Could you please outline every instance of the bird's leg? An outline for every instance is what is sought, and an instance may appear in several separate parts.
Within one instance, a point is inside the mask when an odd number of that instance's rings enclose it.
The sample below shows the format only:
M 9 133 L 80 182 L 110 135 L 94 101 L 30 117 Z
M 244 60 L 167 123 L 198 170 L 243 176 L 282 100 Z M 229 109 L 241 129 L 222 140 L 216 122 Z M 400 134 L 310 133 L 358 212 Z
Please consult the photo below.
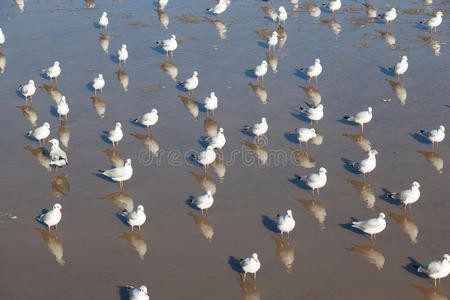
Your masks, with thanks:
M 254 274 L 254 279 L 256 282 L 256 271 Z
M 320 189 L 318 187 L 317 189 L 317 198 L 319 198 L 319 195 L 320 191 L 319 193 Z
M 288 232 L 287 234 L 287 238 L 289 241 L 290 237 L 290 232 Z
M 140 232 L 141 230 L 141 225 L 138 225 L 138 228 Z
M 264 87 L 264 75 L 262 75 L 261 78 L 261 87 Z
M 306 142 L 305 145 L 305 150 L 307 153 L 308 149 L 308 142 Z
M 365 182 L 365 173 L 363 173 L 363 182 Z
M 409 204 L 409 211 L 411 214 L 411 204 Z
M 149 127 L 147 125 L 147 137 L 149 134 Z
M 371 173 L 369 171 L 368 176 L 368 183 L 370 180 L 370 175 Z
M 281 240 L 284 238 L 283 233 L 284 232 L 280 232 L 280 236 Z
M 312 120 L 310 120 L 310 126 L 312 129 Z
M 316 120 L 316 129 L 318 129 L 318 120 Z
M 204 213 L 203 209 L 201 209 L 201 210 L 201 214 L 203 217 Z
M 361 135 L 363 135 L 364 128 L 364 124 L 361 124 Z
M 374 234 L 374 242 L 376 239 L 376 234 Z
M 131 230 L 133 233 L 134 230 L 134 226 L 131 226 Z
M 439 287 L 440 285 L 440 279 L 442 278 L 439 278 L 438 281 Z
M 32 102 L 32 98 L 33 96 L 31 94 L 30 99 L 31 104 Z
M 243 281 L 247 280 L 246 279 L 246 272 L 244 272 Z
M 371 234 L 370 236 L 371 238 L 371 242 L 373 239 L 373 234 Z
M 152 136 L 152 126 L 150 126 L 150 132 Z
M 58 224 L 56 224 L 55 227 L 55 231 L 58 232 Z
M 57 85 L 58 84 L 58 80 L 56 76 L 55 78 L 55 84 Z
M 208 209 L 205 210 L 205 214 L 207 217 L 208 213 Z
M 214 119 L 215 116 L 215 110 L 212 110 L 212 115 Z
M 436 280 L 435 278 L 434 283 L 435 289 L 436 287 Z

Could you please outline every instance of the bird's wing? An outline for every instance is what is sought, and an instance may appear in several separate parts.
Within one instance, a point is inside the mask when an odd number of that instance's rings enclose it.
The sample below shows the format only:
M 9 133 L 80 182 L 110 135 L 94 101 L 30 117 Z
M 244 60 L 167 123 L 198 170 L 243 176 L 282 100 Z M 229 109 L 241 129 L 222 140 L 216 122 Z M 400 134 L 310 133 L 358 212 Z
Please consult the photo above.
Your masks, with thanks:
M 440 272 L 441 270 L 441 262 L 439 261 L 432 261 L 434 262 L 430 262 L 426 267 L 426 273 L 429 275 Z
M 109 177 L 114 178 L 121 177 L 125 176 L 125 168 L 123 167 L 118 167 L 113 169 L 107 170 L 104 173 L 104 174 Z

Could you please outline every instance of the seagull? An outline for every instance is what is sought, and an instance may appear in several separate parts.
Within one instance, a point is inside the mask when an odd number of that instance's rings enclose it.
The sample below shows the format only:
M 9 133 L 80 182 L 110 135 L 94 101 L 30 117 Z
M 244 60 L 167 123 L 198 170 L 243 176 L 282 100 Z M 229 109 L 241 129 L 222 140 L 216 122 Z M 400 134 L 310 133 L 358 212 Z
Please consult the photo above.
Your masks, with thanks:
M 226 139 L 223 133 L 224 131 L 222 127 L 221 129 L 220 127 L 219 132 L 217 132 L 217 135 L 205 138 L 206 142 L 215 149 L 217 149 L 221 150 L 224 146 L 226 142 Z
M 41 71 L 44 75 L 45 74 L 50 80 L 51 83 L 54 77 L 57 84 L 58 83 L 58 79 L 56 78 L 60 75 L 61 71 L 60 64 L 58 61 L 55 61 L 52 66 L 51 66 L 48 68 Z
M 99 19 L 100 31 L 102 31 L 102 27 L 106 28 L 105 29 L 105 31 L 107 31 L 107 27 L 109 23 L 108 17 L 107 16 L 107 12 L 103 12 L 101 18 Z
M 138 205 L 136 209 L 130 212 L 123 211 L 122 215 L 127 219 L 128 224 L 131 226 L 131 231 L 134 231 L 134 226 L 138 226 L 139 231 L 141 231 L 141 226 L 145 223 L 146 219 L 146 215 L 145 214 L 143 205 Z M 128 164 L 128 159 L 127 162 Z M 131 169 L 131 164 L 130 167 Z M 118 168 L 114 169 L 115 170 Z
M 50 124 L 47 122 L 43 123 L 40 127 L 35 128 L 33 131 L 30 131 L 25 135 L 34 137 L 35 139 L 39 141 L 39 146 L 44 146 L 45 146 L 45 139 L 49 136 L 51 128 L 50 129 Z M 41 141 L 43 144 L 41 145 Z
M 364 128 L 364 124 L 370 122 L 372 118 L 372 107 L 368 107 L 368 109 L 357 113 L 353 116 L 344 116 L 345 119 L 356 123 L 360 124 L 361 128 L 361 135 L 363 135 Z
M 68 119 L 69 107 L 66 101 L 66 97 L 64 96 L 62 96 L 60 101 L 57 106 L 57 112 L 59 116 L 59 120 L 61 120 L 61 116 L 65 116 L 66 120 Z
M 103 131 L 107 136 L 108 139 L 112 142 L 113 146 L 113 151 L 116 147 L 115 146 L 119 147 L 118 146 L 118 142 L 122 140 L 123 136 L 122 126 L 120 122 L 117 122 L 115 125 L 114 129 L 113 129 L 109 131 Z
M 120 183 L 120 190 L 123 191 L 123 181 L 129 180 L 132 176 L 133 170 L 131 164 L 131 160 L 132 159 L 128 158 L 125 163 L 122 167 L 116 167 L 116 168 L 104 171 L 105 170 L 99 170 L 100 173 L 112 179 L 112 180 Z
M 198 86 L 199 85 L 198 72 L 194 70 L 193 74 L 194 75 L 183 82 L 179 82 L 178 84 L 182 86 L 187 90 L 188 90 L 188 96 L 190 92 L 192 97 L 193 97 L 194 91 Z
M 308 82 L 310 82 L 311 78 L 314 77 L 317 84 L 317 77 L 321 74 L 322 70 L 322 67 L 320 63 L 320 59 L 316 58 L 315 61 L 314 65 L 309 66 L 307 69 L 301 68 L 300 71 L 306 74 L 309 78 Z
M 216 154 L 214 151 L 214 150 L 213 146 L 209 145 L 208 147 L 197 156 L 193 154 L 192 153 L 192 158 L 196 159 L 199 163 L 203 165 L 205 169 L 205 173 L 206 171 L 207 173 L 208 165 L 213 163 L 214 162 L 216 158 Z
M 153 108 L 151 112 L 147 113 L 146 113 L 131 120 L 133 121 L 141 124 L 147 127 L 147 136 L 149 133 L 149 127 L 150 129 L 150 134 L 152 134 L 152 127 L 158 122 L 159 116 L 159 111 L 158 113 L 157 109 Z
M 409 204 L 409 209 L 411 212 L 411 204 L 417 202 L 421 195 L 420 190 L 423 187 L 416 181 L 415 181 L 411 184 L 411 188 L 400 192 L 389 193 L 387 196 L 395 200 L 399 201 L 404 205 L 405 209 L 408 204 Z
M 206 97 L 204 101 L 204 105 L 207 111 L 207 116 L 209 111 L 212 111 L 213 117 L 215 113 L 215 110 L 218 106 L 218 99 L 215 94 L 215 92 L 211 92 L 209 97 Z
M 102 89 L 103 89 L 105 85 L 105 81 L 102 74 L 100 74 L 95 78 L 93 79 L 92 86 L 94 89 L 94 93 L 96 96 L 96 91 L 99 90 L 100 90 L 102 94 Z
M 317 191 L 317 197 L 319 197 L 319 189 L 325 186 L 327 182 L 327 175 L 325 175 L 329 172 L 323 167 L 319 168 L 319 173 L 313 173 L 306 176 L 302 176 L 296 175 L 294 176 L 299 180 L 303 182 L 309 187 L 312 189 L 313 196 L 314 198 L 315 193 L 314 193 L 316 189 Z
M 310 124 L 312 127 L 312 121 L 315 120 L 316 122 L 316 129 L 318 125 L 318 121 L 322 119 L 323 117 L 323 106 L 324 105 L 320 104 L 316 107 L 306 102 L 304 103 L 309 107 L 307 108 L 300 107 L 300 111 L 306 115 L 310 120 L 311 121 Z
M 437 28 L 442 22 L 442 16 L 444 16 L 444 14 L 440 11 L 439 10 L 436 14 L 436 16 L 431 18 L 427 21 L 422 21 L 418 23 L 423 24 L 425 24 L 430 27 L 430 32 L 431 34 L 434 28 L 435 33 L 436 31 L 437 33 Z M 0 39 L 0 45 L 1 43 L 1 37 Z
M 277 31 L 273 31 L 272 35 L 268 38 L 267 43 L 269 48 L 269 52 L 272 48 L 273 49 L 275 50 L 276 46 L 278 43 L 278 33 Z
M 122 44 L 121 49 L 118 50 L 117 55 L 119 62 L 119 64 L 123 62 L 126 66 L 126 62 L 128 58 L 128 53 L 127 46 L 126 44 Z
M 2 47 L 5 42 L 5 36 L 3 32 L 2 28 L 0 28 L 0 48 Z
M 141 285 L 140 287 L 127 286 L 127 287 L 129 291 L 129 296 L 130 300 L 149 300 L 149 294 L 146 286 L 145 285 Z M 163 0 L 159 0 L 161 1 Z
M 57 233 L 58 229 L 58 224 L 60 221 L 62 216 L 61 211 L 65 209 L 58 203 L 57 203 L 53 206 L 52 210 L 46 211 L 48 212 L 42 214 L 38 217 L 37 218 L 38 221 L 43 223 L 47 225 L 48 229 L 48 232 L 50 232 L 52 226 L 55 226 L 55 230 Z
M 442 125 L 439 126 L 441 127 L 428 130 L 420 130 L 420 133 L 424 136 L 431 142 L 432 142 L 433 149 L 433 151 L 436 143 L 436 152 L 438 148 L 438 143 L 442 142 L 444 140 L 445 136 L 445 127 Z
M 206 11 L 213 13 L 220 16 L 227 8 L 228 7 L 225 1 L 226 0 L 219 0 L 219 2 L 215 7 L 211 8 L 207 8 Z
M 379 18 L 384 20 L 386 21 L 387 31 L 388 31 L 392 24 L 392 21 L 397 17 L 396 8 L 391 8 L 391 9 L 382 14 L 378 15 Z
M 56 169 L 57 172 L 58 168 L 59 167 L 63 167 L 68 164 L 68 160 L 67 155 L 59 146 L 59 141 L 56 139 L 52 139 L 48 142 L 52 144 L 50 151 L 49 156 L 51 160 L 49 165 L 55 165 Z
M 295 225 L 295 221 L 293 218 L 292 214 L 292 210 L 287 210 L 285 215 L 280 215 L 278 214 L 276 219 L 277 227 L 277 228 L 280 232 L 281 237 L 283 240 L 283 235 L 285 231 L 287 234 L 287 239 L 289 239 L 290 235 L 290 231 L 294 230 Z
M 240 259 L 240 265 L 242 269 L 244 272 L 244 281 L 245 281 L 247 273 L 252 273 L 254 274 L 254 278 L 256 281 L 256 272 L 260 269 L 261 265 L 257 254 L 255 253 L 251 253 L 253 254 L 249 257 L 244 259 Z
M 408 67 L 408 60 L 407 56 L 402 56 L 402 60 L 398 63 L 396 64 L 395 68 L 389 68 L 389 70 L 397 75 L 397 79 L 399 79 L 400 76 L 403 75 L 403 80 L 404 78 L 404 73 L 407 71 Z
M 257 138 L 257 144 L 261 143 L 260 142 L 260 137 L 264 135 L 267 131 L 268 129 L 268 125 L 265 117 L 262 117 L 260 123 L 257 123 L 252 126 L 246 126 L 245 125 L 244 130 L 249 131 L 254 134 Z
M 213 205 L 214 201 L 211 191 L 207 191 L 207 193 L 197 197 L 192 197 L 190 200 L 191 203 L 201 210 L 201 211 L 202 217 L 205 209 L 207 216 L 208 211 L 208 207 L 209 208 Z
M 288 16 L 285 8 L 283 7 L 285 6 L 280 6 L 278 10 L 279 12 L 277 18 L 279 22 L 281 22 L 285 23 L 286 19 L 287 21 Z
M 171 56 L 173 60 L 173 51 L 175 51 L 177 49 L 178 45 L 175 34 L 172 34 L 170 39 L 159 41 L 156 42 L 156 45 L 161 47 L 162 49 L 166 51 L 166 57 L 168 57 L 168 53 L 171 52 Z
M 339 0 L 330 0 L 328 4 L 321 4 L 324 6 L 329 9 L 332 13 L 333 17 L 334 16 L 336 15 L 336 11 L 340 9 L 341 7 L 341 1 Z
M 158 3 L 159 9 L 163 10 L 167 5 L 169 0 L 154 0 L 155 3 Z
M 259 79 L 261 76 L 261 80 L 262 86 L 264 82 L 263 79 L 265 74 L 267 73 L 268 69 L 268 65 L 267 61 L 263 60 L 260 65 L 257 65 L 254 71 L 254 73 L 257 77 L 257 86 L 259 83 Z
M 317 136 L 316 132 L 314 128 L 297 128 L 296 131 L 297 138 L 299 142 L 300 147 L 302 146 L 302 142 L 305 143 L 306 151 L 307 149 L 309 140 L 316 137 Z
M 440 279 L 446 277 L 450 274 L 450 255 L 448 254 L 444 254 L 442 260 L 433 261 L 427 264 L 428 265 L 423 265 L 418 267 L 418 272 L 424 273 L 426 274 L 433 279 L 434 279 L 434 284 L 436 288 L 436 280 L 439 280 L 439 285 L 440 283 Z
M 351 166 L 363 174 L 363 179 L 365 179 L 365 174 L 368 173 L 368 178 L 370 181 L 370 174 L 376 167 L 376 155 L 380 155 L 381 153 L 374 149 L 371 149 L 368 153 L 368 157 L 359 162 L 350 162 L 350 166 Z
M 30 102 L 32 102 L 32 98 L 36 91 L 36 86 L 34 81 L 32 80 L 28 80 L 30 81 L 26 84 L 20 85 L 18 88 L 18 89 L 26 99 L 26 101 L 28 101 L 28 97 L 30 97 Z
M 352 222 L 352 227 L 357 228 L 366 233 L 371 235 L 371 239 L 375 240 L 376 238 L 376 234 L 377 234 L 383 231 L 386 227 L 386 225 L 385 214 L 381 212 L 377 218 L 373 218 L 363 221 L 356 221 Z

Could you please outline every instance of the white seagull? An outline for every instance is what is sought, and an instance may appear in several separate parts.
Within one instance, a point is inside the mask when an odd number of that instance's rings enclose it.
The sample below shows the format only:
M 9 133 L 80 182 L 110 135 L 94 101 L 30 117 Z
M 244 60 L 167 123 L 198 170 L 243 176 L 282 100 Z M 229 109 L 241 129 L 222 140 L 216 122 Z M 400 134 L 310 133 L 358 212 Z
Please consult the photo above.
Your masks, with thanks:
M 25 135 L 34 137 L 35 139 L 39 141 L 39 146 L 43 146 L 41 144 L 42 141 L 43 145 L 45 145 L 45 139 L 49 136 L 51 128 L 50 129 L 50 124 L 47 122 L 46 122 L 42 125 L 36 128 L 32 131 L 30 131 Z
M 377 234 L 383 231 L 386 227 L 386 225 L 385 214 L 381 212 L 377 218 L 373 218 L 363 221 L 356 221 L 352 222 L 352 227 L 353 227 L 357 228 L 366 233 L 371 235 L 371 240 L 376 238 L 376 234 Z
M 252 126 L 246 126 L 245 125 L 244 130 L 249 131 L 254 134 L 257 138 L 257 144 L 261 143 L 260 142 L 260 137 L 264 135 L 267 131 L 268 129 L 268 125 L 265 117 L 262 117 L 260 123 L 257 123 Z
M 63 167 L 68 164 L 68 160 L 67 155 L 59 146 L 59 141 L 56 139 L 52 139 L 48 142 L 52 144 L 49 155 L 51 162 L 50 160 L 50 165 L 54 165 L 56 168 L 58 171 L 58 167 Z
M 103 89 L 105 85 L 105 81 L 102 74 L 100 74 L 95 78 L 94 78 L 92 82 L 92 86 L 94 89 L 94 93 L 96 96 L 96 91 L 99 90 L 100 90 L 102 94 L 102 89 Z
M 61 120 L 61 116 L 63 116 L 67 119 L 66 120 L 68 119 L 69 107 L 66 101 L 66 97 L 64 96 L 62 96 L 60 101 L 57 105 L 57 112 L 59 116 L 60 121 Z
M 244 281 L 245 281 L 247 273 L 252 273 L 254 274 L 254 278 L 256 281 L 256 272 L 260 269 L 261 265 L 257 254 L 255 253 L 251 253 L 253 254 L 249 257 L 244 259 L 240 259 L 240 265 L 242 269 L 244 272 Z
M 223 128 L 219 128 L 219 130 L 215 136 L 208 137 L 205 139 L 208 144 L 214 148 L 212 149 L 217 149 L 221 150 L 224 146 L 226 143 L 226 139 L 223 132 L 224 132 L 224 130 Z
M 127 287 L 129 291 L 129 296 L 130 300 L 149 300 L 149 293 L 146 286 L 145 285 L 141 285 L 140 287 L 127 286 Z M 159 0 L 161 1 L 163 0 Z
M 153 108 L 151 112 L 147 113 L 133 119 L 131 120 L 143 125 L 147 127 L 147 136 L 149 133 L 149 127 L 150 129 L 150 134 L 152 134 L 152 127 L 158 122 L 159 116 L 159 112 L 156 110 L 158 109 Z
M 0 28 L 0 47 L 4 45 L 3 44 L 5 43 L 5 36 L 3 32 L 2 28 Z
M 172 34 L 170 39 L 159 41 L 156 42 L 156 45 L 161 47 L 165 52 L 166 50 L 166 57 L 168 57 L 168 53 L 171 52 L 171 56 L 173 59 L 173 52 L 177 49 L 178 45 L 178 43 L 174 34 Z
M 409 209 L 411 212 L 411 204 L 417 202 L 419 199 L 421 194 L 419 190 L 423 188 L 422 187 L 417 181 L 415 181 L 411 184 L 411 188 L 400 192 L 389 193 L 388 196 L 389 197 L 395 200 L 399 201 L 404 205 L 405 209 L 408 204 L 409 204 Z
M 123 212 L 122 214 L 126 219 L 128 223 L 131 227 L 131 231 L 134 231 L 134 226 L 138 226 L 139 231 L 141 231 L 141 226 L 145 223 L 146 219 L 146 214 L 145 214 L 143 205 L 138 205 L 136 209 L 130 212 Z
M 61 72 L 60 63 L 57 61 L 56 60 L 53 64 L 53 65 L 46 69 L 43 69 L 41 72 L 47 76 L 48 78 L 49 76 L 50 82 L 52 82 L 53 77 L 55 80 L 57 84 L 58 80 L 58 76 L 59 76 Z
M 121 49 L 118 50 L 117 55 L 119 62 L 119 64 L 123 62 L 126 66 L 126 62 L 128 58 L 128 53 L 127 46 L 126 44 L 122 44 Z
M 271 49 L 275 50 L 276 46 L 278 43 L 278 33 L 277 31 L 273 31 L 271 36 L 268 38 L 267 42 L 269 50 L 270 51 Z
M 32 80 L 28 80 L 30 81 L 26 84 L 20 85 L 18 88 L 18 89 L 26 99 L 26 101 L 28 101 L 28 97 L 30 97 L 30 102 L 32 102 L 32 98 L 36 91 L 36 86 L 34 81 Z
M 315 78 L 317 84 L 317 77 L 321 74 L 322 70 L 322 66 L 320 62 L 320 59 L 316 58 L 315 61 L 314 65 L 309 66 L 307 69 L 302 68 L 299 70 L 306 74 L 309 78 L 308 82 L 310 82 L 311 78 Z
M 302 176 L 296 175 L 294 176 L 299 180 L 303 182 L 309 187 L 312 189 L 313 197 L 314 197 L 316 189 L 317 191 L 317 197 L 319 197 L 319 189 L 325 186 L 327 182 L 327 175 L 328 171 L 323 167 L 319 168 L 319 173 L 313 173 L 306 176 Z
M 123 181 L 129 180 L 132 177 L 133 171 L 131 164 L 131 160 L 132 159 L 128 158 L 123 166 L 108 170 L 104 171 L 105 170 L 99 170 L 100 173 L 112 179 L 112 180 L 120 183 L 120 190 L 123 191 Z
M 396 64 L 397 65 L 393 68 L 389 68 L 389 72 L 390 71 L 396 74 L 398 79 L 402 75 L 404 80 L 404 73 L 407 71 L 408 67 L 408 60 L 407 56 L 402 56 L 402 60 Z
M 107 12 L 103 12 L 101 18 L 99 20 L 100 31 L 102 31 L 103 26 L 107 32 L 107 29 L 109 22 L 107 15 Z
M 420 24 L 425 24 L 430 27 L 430 32 L 431 34 L 434 28 L 435 33 L 436 31 L 437 33 L 437 28 L 442 22 L 442 16 L 444 16 L 444 14 L 440 11 L 439 10 L 436 14 L 436 16 L 431 18 L 427 21 L 421 21 Z
M 316 137 L 317 136 L 316 131 L 314 128 L 297 128 L 296 131 L 297 138 L 299 143 L 300 147 L 302 146 L 302 142 L 305 143 L 306 151 L 307 149 L 309 140 Z
M 309 118 L 311 122 L 311 126 L 312 126 L 312 122 L 313 120 L 316 121 L 316 128 L 318 125 L 318 121 L 322 119 L 324 114 L 323 111 L 323 106 L 324 105 L 320 104 L 316 107 L 306 102 L 304 103 L 309 106 L 306 108 L 300 107 L 300 111 L 305 114 L 305 116 Z
M 372 119 L 372 107 L 368 107 L 368 109 L 357 113 L 353 116 L 344 116 L 345 119 L 356 123 L 360 124 L 361 128 L 361 134 L 363 134 L 364 129 L 364 125 L 365 123 L 369 123 Z
M 381 13 L 378 17 L 386 21 L 387 31 L 391 28 L 392 22 L 397 17 L 396 8 L 391 8 L 391 9 L 382 14 Z
M 164 10 L 167 5 L 169 0 L 154 0 L 155 3 L 158 3 L 159 9 Z
M 214 150 L 213 146 L 209 145 L 206 149 L 206 150 L 199 152 L 201 153 L 197 156 L 193 154 L 192 153 L 192 157 L 198 161 L 198 162 L 204 166 L 206 172 L 208 168 L 208 165 L 212 164 L 214 162 L 216 158 L 216 154 Z
M 207 116 L 209 111 L 213 111 L 212 112 L 213 117 L 215 113 L 215 110 L 218 106 L 218 99 L 214 92 L 211 92 L 209 97 L 206 97 L 204 101 L 204 105 L 207 111 Z
M 376 155 L 380 155 L 380 154 L 377 150 L 373 149 L 371 149 L 368 153 L 368 157 L 359 162 L 350 162 L 350 166 L 351 166 L 363 174 L 363 179 L 365 179 L 365 174 L 368 173 L 368 178 L 370 181 L 370 174 L 376 167 Z
M 211 191 L 207 191 L 207 193 L 199 196 L 197 197 L 192 197 L 190 200 L 191 203 L 201 210 L 201 211 L 202 217 L 205 209 L 205 211 L 207 216 L 208 210 L 212 205 L 213 205 L 214 201 Z
M 225 0 L 219 0 L 219 2 L 215 7 L 211 8 L 207 8 L 206 11 L 216 14 L 220 16 L 227 8 L 228 7 Z
M 257 65 L 254 71 L 254 73 L 257 77 L 257 86 L 259 83 L 259 78 L 261 78 L 261 82 L 263 86 L 264 80 L 263 82 L 264 76 L 268 70 L 268 65 L 267 61 L 263 60 L 260 65 Z
M 444 254 L 442 260 L 433 261 L 425 265 L 418 267 L 418 272 L 421 272 L 426 274 L 435 281 L 434 284 L 436 288 L 436 280 L 439 280 L 439 285 L 440 283 L 440 279 L 446 277 L 450 274 L 450 255 L 448 254 Z
M 340 9 L 341 7 L 341 1 L 339 0 L 330 0 L 328 4 L 322 4 L 331 11 L 333 16 L 335 16 L 336 15 L 336 11 Z
M 114 129 L 113 129 L 109 131 L 103 131 L 107 136 L 107 138 L 111 141 L 113 146 L 113 150 L 117 148 L 115 146 L 119 147 L 118 146 L 118 142 L 122 140 L 123 136 L 122 126 L 120 122 L 117 122 L 115 125 Z
M 37 219 L 39 221 L 47 225 L 48 229 L 48 232 L 50 232 L 52 226 L 55 226 L 56 233 L 58 230 L 58 224 L 60 221 L 62 216 L 61 211 L 65 209 L 58 203 L 57 203 L 55 204 L 54 204 L 53 208 L 45 213 L 41 214 Z
M 178 84 L 182 86 L 188 91 L 188 96 L 189 94 L 190 93 L 193 97 L 194 91 L 198 86 L 199 85 L 198 72 L 196 71 L 194 71 L 192 77 L 189 78 L 183 82 L 179 82 Z
M 420 133 L 424 136 L 431 142 L 432 142 L 433 149 L 433 151 L 436 143 L 436 151 L 438 148 L 438 143 L 442 142 L 444 140 L 445 136 L 445 127 L 442 125 L 439 126 L 441 127 L 428 130 L 420 130 Z
M 277 228 L 280 232 L 282 240 L 284 232 L 288 233 L 287 234 L 287 238 L 288 240 L 290 236 L 290 232 L 294 229 L 295 225 L 295 221 L 293 218 L 292 214 L 292 210 L 287 210 L 285 215 L 280 215 L 278 214 L 276 219 L 277 227 Z
M 285 6 L 280 6 L 278 10 L 279 12 L 277 18 L 279 22 L 281 22 L 285 23 L 286 19 L 287 21 L 288 16 L 285 8 L 283 7 Z

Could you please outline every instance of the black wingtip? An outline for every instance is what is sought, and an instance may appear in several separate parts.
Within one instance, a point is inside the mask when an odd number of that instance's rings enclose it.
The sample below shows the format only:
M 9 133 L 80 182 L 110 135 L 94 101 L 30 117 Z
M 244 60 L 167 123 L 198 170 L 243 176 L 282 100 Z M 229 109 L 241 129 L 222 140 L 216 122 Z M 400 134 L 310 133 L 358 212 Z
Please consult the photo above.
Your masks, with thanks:
M 350 116 L 344 116 L 343 118 L 347 120 L 350 119 Z
M 418 131 L 422 134 L 424 134 L 425 130 L 420 130 Z
M 98 170 L 98 172 L 102 173 L 106 172 L 103 170 Z

